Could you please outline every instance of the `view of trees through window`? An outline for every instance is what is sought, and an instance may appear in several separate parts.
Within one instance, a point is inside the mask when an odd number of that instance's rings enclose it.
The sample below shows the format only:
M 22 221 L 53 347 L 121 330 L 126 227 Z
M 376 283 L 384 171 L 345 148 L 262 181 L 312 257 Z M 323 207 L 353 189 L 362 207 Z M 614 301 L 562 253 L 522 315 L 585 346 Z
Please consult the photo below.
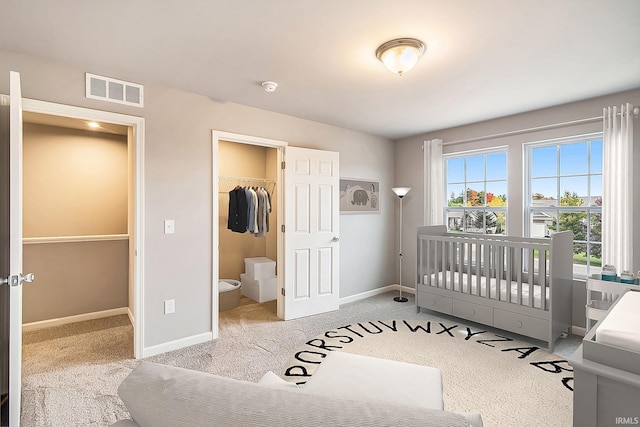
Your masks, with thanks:
M 571 230 L 574 235 L 574 275 L 584 277 L 600 271 L 602 246 L 601 241 L 602 219 L 601 215 L 602 197 L 602 138 L 599 134 L 586 138 L 554 141 L 543 144 L 533 144 L 528 146 L 527 153 L 529 167 L 528 186 L 528 228 L 530 237 L 548 237 L 553 232 Z
M 506 151 L 494 151 L 455 156 L 449 156 L 445 158 L 445 170 L 447 197 L 446 210 L 446 223 L 449 231 L 489 234 L 506 234 L 507 194 Z
M 602 185 L 603 151 L 602 133 L 582 137 L 566 138 L 525 145 L 525 162 L 524 175 L 511 178 L 524 181 L 525 223 L 523 227 L 525 235 L 530 237 L 547 238 L 554 232 L 569 230 L 574 234 L 574 277 L 586 277 L 602 270 Z M 506 235 L 507 214 L 521 216 L 520 212 L 508 212 L 507 177 L 507 149 L 488 150 L 444 155 L 444 171 L 446 195 L 445 219 L 449 232 L 459 232 Z

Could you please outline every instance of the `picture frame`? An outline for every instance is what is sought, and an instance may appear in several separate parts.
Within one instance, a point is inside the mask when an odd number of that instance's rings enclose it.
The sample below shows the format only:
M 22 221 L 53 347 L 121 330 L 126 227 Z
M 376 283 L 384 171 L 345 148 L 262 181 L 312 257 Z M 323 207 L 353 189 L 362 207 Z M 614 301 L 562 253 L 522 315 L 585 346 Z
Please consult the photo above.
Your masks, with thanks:
M 379 181 L 365 179 L 347 178 L 340 178 L 340 214 L 347 214 L 380 213 L 380 185 Z

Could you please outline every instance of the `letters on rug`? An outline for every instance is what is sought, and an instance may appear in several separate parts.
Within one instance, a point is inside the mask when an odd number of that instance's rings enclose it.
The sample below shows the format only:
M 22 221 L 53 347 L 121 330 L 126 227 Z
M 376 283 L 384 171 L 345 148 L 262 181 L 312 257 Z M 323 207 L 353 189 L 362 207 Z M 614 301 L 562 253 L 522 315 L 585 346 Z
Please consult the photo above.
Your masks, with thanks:
M 573 381 L 572 369 L 566 360 L 537 346 L 486 330 L 471 327 L 458 323 L 418 320 L 386 320 L 359 323 L 338 327 L 328 331 L 306 342 L 290 360 L 284 372 L 284 379 L 303 385 L 327 355 L 333 351 L 342 351 L 436 367 L 442 371 L 444 387 L 445 410 L 479 411 L 489 424 L 493 416 L 498 420 L 510 419 L 511 413 L 520 413 L 523 420 L 535 419 L 537 424 L 548 418 L 544 425 L 570 425 Z

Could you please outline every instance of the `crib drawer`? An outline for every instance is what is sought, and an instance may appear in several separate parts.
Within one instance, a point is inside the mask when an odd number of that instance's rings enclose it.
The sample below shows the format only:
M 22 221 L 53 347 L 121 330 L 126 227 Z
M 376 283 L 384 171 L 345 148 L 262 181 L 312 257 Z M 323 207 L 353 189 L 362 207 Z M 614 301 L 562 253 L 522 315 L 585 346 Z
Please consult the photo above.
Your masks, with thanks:
M 458 300 L 453 300 L 453 315 L 461 318 L 488 325 L 493 324 L 493 308 L 481 305 Z
M 427 309 L 440 312 L 451 315 L 453 311 L 452 308 L 452 298 L 440 296 L 424 292 L 418 291 L 418 306 Z
M 498 328 L 545 341 L 549 340 L 549 324 L 548 320 L 536 318 L 498 309 L 494 309 L 494 326 Z

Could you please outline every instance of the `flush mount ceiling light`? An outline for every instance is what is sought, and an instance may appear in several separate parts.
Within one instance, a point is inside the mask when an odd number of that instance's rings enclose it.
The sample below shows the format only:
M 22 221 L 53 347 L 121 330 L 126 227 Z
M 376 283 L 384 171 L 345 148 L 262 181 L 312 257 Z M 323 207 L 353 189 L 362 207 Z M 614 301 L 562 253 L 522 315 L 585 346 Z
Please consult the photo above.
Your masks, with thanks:
M 376 57 L 392 72 L 401 75 L 415 66 L 418 60 L 425 50 L 425 45 L 419 40 L 411 38 L 399 38 L 387 42 L 381 45 L 376 51 Z

